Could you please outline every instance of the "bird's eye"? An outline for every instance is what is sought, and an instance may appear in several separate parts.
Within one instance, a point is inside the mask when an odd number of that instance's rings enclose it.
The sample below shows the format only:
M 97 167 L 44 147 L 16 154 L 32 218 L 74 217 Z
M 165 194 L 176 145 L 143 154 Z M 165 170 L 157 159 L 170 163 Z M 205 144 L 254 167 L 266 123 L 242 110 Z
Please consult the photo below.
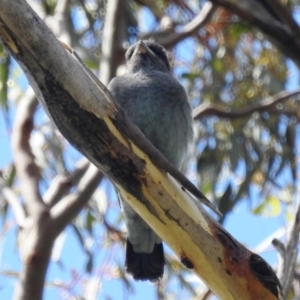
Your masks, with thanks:
M 155 45 L 148 45 L 148 46 L 155 55 L 161 58 L 163 58 L 165 55 L 164 51 L 160 48 Z
M 149 44 L 151 45 L 147 45 L 154 54 L 162 60 L 168 69 L 170 69 L 170 67 L 168 59 L 165 52 L 162 47 L 156 44 Z

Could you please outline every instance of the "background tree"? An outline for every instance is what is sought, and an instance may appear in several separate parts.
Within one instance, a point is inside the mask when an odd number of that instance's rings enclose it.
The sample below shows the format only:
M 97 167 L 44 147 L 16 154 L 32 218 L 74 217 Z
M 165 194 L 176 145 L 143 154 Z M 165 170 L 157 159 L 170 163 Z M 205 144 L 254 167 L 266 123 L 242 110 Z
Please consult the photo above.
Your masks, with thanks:
M 283 214 L 287 221 L 293 220 L 297 204 L 298 152 L 297 148 L 299 93 L 277 93 L 292 87 L 291 70 L 297 71 L 286 57 L 291 57 L 297 66 L 297 38 L 298 28 L 289 11 L 297 12 L 297 4 L 291 1 L 282 4 L 278 1 L 242 1 L 235 6 L 228 1 L 212 1 L 230 10 L 214 7 L 207 2 L 179 1 L 166 2 L 130 1 L 61 1 L 30 2 L 59 38 L 76 49 L 85 63 L 96 73 L 99 68 L 100 80 L 106 83 L 114 76 L 122 63 L 126 47 L 137 39 L 152 37 L 173 52 L 174 72 L 186 87 L 194 112 L 197 134 L 196 146 L 191 156 L 191 165 L 187 171 L 207 196 L 217 204 L 224 215 L 223 222 L 238 202 L 248 200 L 252 213 L 261 214 Z M 125 288 L 131 291 L 133 284 L 123 272 L 123 261 L 113 259 L 116 254 L 122 255 L 119 249 L 124 240 L 123 229 L 117 203 L 101 174 L 68 145 L 53 125 L 38 108 L 36 99 L 27 86 L 15 63 L 1 47 L 1 101 L 3 108 L 6 129 L 12 128 L 13 154 L 14 159 L 2 169 L 1 187 L 3 222 L 3 233 L 12 226 L 23 225 L 28 207 L 22 203 L 26 196 L 21 185 L 30 185 L 28 169 L 16 176 L 15 165 L 23 165 L 26 161 L 34 170 L 34 179 L 41 191 L 45 202 L 53 204 L 65 197 L 77 197 L 88 201 L 85 208 L 70 226 L 80 242 L 87 257 L 86 270 L 90 275 L 80 270 L 73 273 L 72 283 L 66 284 L 53 282 L 64 296 L 92 299 L 105 290 L 99 284 L 103 284 L 105 276 L 116 277 L 123 281 Z M 200 291 L 206 293 L 203 286 L 190 281 L 190 274 L 173 255 L 169 254 L 167 258 L 168 273 L 160 284 L 154 287 L 159 298 L 172 297 L 173 292 L 180 297 L 199 296 Z M 288 239 L 296 245 L 288 244 L 294 254 L 288 253 L 280 242 L 275 242 L 284 258 L 289 257 L 293 259 L 288 270 L 282 266 L 282 278 L 289 278 L 287 271 L 294 276 L 293 265 L 296 258 L 297 232 Z M 19 247 L 24 247 L 26 241 L 19 232 Z M 56 259 L 62 265 L 58 251 L 60 243 L 56 243 Z M 172 283 L 179 281 L 185 289 L 180 289 Z M 103 258 L 95 264 L 99 251 Z M 298 291 L 295 287 L 291 291 L 290 298 Z M 8 270 L 4 270 L 4 276 L 13 275 Z M 14 213 L 16 223 L 12 222 L 11 209 Z M 76 289 L 82 281 L 84 289 Z M 31 121 L 35 120 L 34 126 L 30 127 Z M 238 14 L 244 21 L 232 13 Z M 109 245 L 105 251 L 103 245 Z M 294 81 L 294 88 L 299 83 Z

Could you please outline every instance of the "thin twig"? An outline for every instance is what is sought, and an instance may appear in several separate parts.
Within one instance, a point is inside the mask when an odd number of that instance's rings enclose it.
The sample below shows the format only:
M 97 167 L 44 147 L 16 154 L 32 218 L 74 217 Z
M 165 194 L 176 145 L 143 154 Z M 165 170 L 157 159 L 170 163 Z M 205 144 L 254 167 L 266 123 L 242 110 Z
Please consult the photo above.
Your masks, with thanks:
M 12 209 L 13 212 L 17 223 L 21 228 L 25 227 L 26 219 L 26 214 L 24 209 L 18 197 L 17 196 L 10 188 L 6 187 L 2 187 L 2 195 L 6 200 Z
M 281 256 L 281 257 L 285 257 L 284 256 L 286 250 L 285 246 L 281 241 L 276 238 L 274 239 L 273 239 L 272 243 L 273 245 Z
M 53 206 L 59 201 L 69 192 L 71 187 L 73 186 L 77 186 L 80 180 L 88 169 L 90 162 L 85 158 L 81 159 L 76 165 L 75 169 L 69 174 L 65 175 L 59 175 L 54 178 L 51 183 L 51 184 L 48 189 L 45 193 L 43 197 L 45 203 L 51 207 Z
M 211 290 L 209 289 L 207 290 L 201 295 L 199 299 L 202 300 L 208 300 L 212 295 L 213 297 L 213 294 Z
M 103 218 L 103 224 L 106 228 L 106 230 L 112 234 L 113 234 L 117 235 L 119 240 L 124 244 L 125 244 L 126 240 L 126 235 L 123 231 L 119 230 L 111 225 L 110 225 L 106 219 L 107 218 Z
M 90 164 L 89 168 L 81 179 L 78 186 L 78 191 L 65 197 L 52 208 L 50 212 L 57 232 L 61 232 L 61 231 L 80 211 L 87 203 L 98 186 L 103 176 L 102 174 L 94 165 Z
M 287 241 L 285 247 L 285 251 L 284 256 L 282 261 L 282 265 L 279 265 L 278 272 L 278 276 L 280 279 L 282 284 L 284 300 L 287 295 L 294 279 L 294 271 L 297 258 L 298 250 L 298 245 L 300 229 L 300 203 L 298 207 L 294 222 L 290 229 L 287 237 Z

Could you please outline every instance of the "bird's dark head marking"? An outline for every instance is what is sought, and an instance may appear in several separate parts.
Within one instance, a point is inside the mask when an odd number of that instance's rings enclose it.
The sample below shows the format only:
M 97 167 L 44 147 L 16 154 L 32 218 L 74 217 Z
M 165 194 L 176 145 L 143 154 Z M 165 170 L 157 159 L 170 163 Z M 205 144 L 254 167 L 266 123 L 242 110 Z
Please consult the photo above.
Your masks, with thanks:
M 127 64 L 127 71 L 134 72 L 138 71 L 142 69 L 147 70 L 155 70 L 163 72 L 170 72 L 170 65 L 165 50 L 162 46 L 155 42 L 151 40 L 145 40 L 143 41 L 139 41 L 131 46 L 127 51 L 125 56 Z

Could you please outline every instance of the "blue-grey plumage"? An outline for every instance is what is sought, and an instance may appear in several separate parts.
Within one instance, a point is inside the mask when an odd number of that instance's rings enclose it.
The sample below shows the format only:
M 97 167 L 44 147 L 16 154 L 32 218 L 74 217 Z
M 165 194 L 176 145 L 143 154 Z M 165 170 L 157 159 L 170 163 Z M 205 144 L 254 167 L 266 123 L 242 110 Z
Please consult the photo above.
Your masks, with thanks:
M 114 78 L 110 83 L 108 87 L 114 98 L 134 123 L 163 155 L 175 166 L 180 169 L 186 158 L 188 147 L 193 137 L 193 123 L 190 106 L 184 89 L 176 79 L 170 74 L 170 66 L 164 48 L 153 41 L 139 41 L 128 49 L 126 53 L 126 71 L 124 75 Z M 136 213 L 126 201 L 119 197 L 127 228 L 128 236 L 126 255 L 126 269 L 135 279 L 157 281 L 162 277 L 164 265 L 163 249 L 161 240 L 142 218 Z

